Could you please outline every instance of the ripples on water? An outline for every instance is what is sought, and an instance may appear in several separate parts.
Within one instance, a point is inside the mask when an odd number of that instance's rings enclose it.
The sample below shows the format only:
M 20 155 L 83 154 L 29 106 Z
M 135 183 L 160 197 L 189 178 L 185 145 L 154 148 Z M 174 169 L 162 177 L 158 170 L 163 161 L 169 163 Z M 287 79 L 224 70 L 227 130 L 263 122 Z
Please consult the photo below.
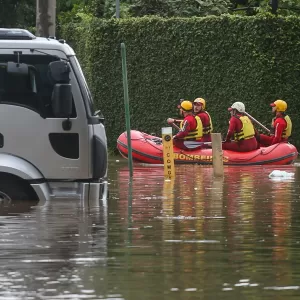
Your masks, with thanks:
M 133 181 L 129 181 L 127 163 L 110 161 L 110 196 L 107 205 L 85 211 L 79 203 L 71 201 L 56 201 L 33 207 L 31 203 L 9 209 L 2 207 L 0 221 L 0 241 L 1 245 L 0 260 L 0 299 L 127 299 L 132 300 L 151 299 L 287 299 L 299 297 L 300 293 L 300 248 L 300 215 L 299 210 L 300 190 L 299 186 L 300 172 L 299 166 L 271 167 L 225 167 L 224 179 L 213 178 L 212 167 L 194 166 L 176 166 L 176 179 L 164 180 L 162 167 L 135 166 Z M 295 177 L 284 180 L 271 180 L 268 176 L 274 168 L 295 173 Z

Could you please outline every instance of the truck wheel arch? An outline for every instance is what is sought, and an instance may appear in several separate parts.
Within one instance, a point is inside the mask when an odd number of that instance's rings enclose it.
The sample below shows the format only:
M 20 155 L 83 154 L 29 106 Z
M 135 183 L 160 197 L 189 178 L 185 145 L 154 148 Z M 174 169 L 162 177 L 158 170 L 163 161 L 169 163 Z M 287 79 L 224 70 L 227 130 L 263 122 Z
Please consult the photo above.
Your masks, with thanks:
M 19 157 L 4 153 L 0 153 L 0 173 L 7 173 L 28 181 L 29 180 L 43 179 L 43 176 L 39 170 L 33 165 L 27 161 Z

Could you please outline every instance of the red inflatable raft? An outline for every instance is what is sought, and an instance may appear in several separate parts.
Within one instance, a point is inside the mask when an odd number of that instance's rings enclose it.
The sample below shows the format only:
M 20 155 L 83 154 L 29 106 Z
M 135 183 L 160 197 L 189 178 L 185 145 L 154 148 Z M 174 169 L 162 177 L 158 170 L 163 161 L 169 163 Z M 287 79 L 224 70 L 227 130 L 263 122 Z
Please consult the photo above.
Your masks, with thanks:
M 294 162 L 298 155 L 296 147 L 288 143 L 280 143 L 268 147 L 264 147 L 250 152 L 237 152 L 226 150 L 223 151 L 223 159 L 224 165 L 286 165 Z M 131 144 L 133 161 L 138 162 L 152 164 L 163 164 L 163 150 L 161 139 L 157 137 L 135 130 L 131 130 Z M 211 148 L 187 151 L 174 147 L 174 162 L 177 164 L 181 163 L 186 164 L 190 163 L 201 164 L 212 164 L 212 150 Z M 117 148 L 123 157 L 128 157 L 127 136 L 126 131 L 119 136 L 117 143 Z

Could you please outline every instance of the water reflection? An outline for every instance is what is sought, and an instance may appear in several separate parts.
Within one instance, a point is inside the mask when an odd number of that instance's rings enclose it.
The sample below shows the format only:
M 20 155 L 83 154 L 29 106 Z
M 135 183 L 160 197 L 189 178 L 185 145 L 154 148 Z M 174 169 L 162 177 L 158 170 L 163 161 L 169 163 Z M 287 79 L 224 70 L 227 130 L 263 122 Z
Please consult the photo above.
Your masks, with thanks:
M 114 229 L 121 226 L 126 241 L 126 233 L 131 232 L 130 244 L 126 248 L 109 246 L 111 256 L 123 249 L 125 256 L 119 259 L 120 265 L 125 258 L 127 271 L 126 285 L 132 285 L 136 280 L 140 283 L 134 289 L 138 293 L 147 288 L 149 298 L 163 294 L 165 299 L 197 299 L 201 293 L 213 299 L 217 297 L 228 298 L 237 297 L 241 299 L 247 295 L 257 296 L 271 296 L 276 287 L 285 295 L 289 295 L 289 291 L 299 289 L 297 279 L 300 273 L 293 268 L 291 258 L 295 253 L 293 242 L 293 212 L 299 201 L 299 172 L 295 166 L 280 167 L 280 169 L 295 173 L 295 179 L 278 181 L 272 180 L 267 177 L 275 167 L 226 167 L 224 179 L 213 178 L 212 168 L 200 166 L 176 166 L 176 178 L 168 181 L 164 180 L 162 167 L 136 167 L 132 183 L 133 189 L 130 193 L 132 201 L 131 216 L 127 216 L 128 186 L 128 170 L 125 166 L 118 171 L 119 193 L 118 205 L 112 213 L 109 223 Z M 125 285 L 120 284 L 119 288 L 124 297 L 129 292 Z M 119 226 L 114 214 L 121 214 Z M 130 293 L 130 299 L 138 299 Z M 153 286 L 148 281 L 155 282 Z M 298 218 L 300 214 L 294 213 Z M 297 221 L 297 233 L 299 229 Z
M 12 215 L 15 214 L 15 215 L 24 213 L 25 212 L 30 212 L 34 206 L 40 205 L 38 201 L 9 201 L 1 200 L 0 203 L 0 216 Z
M 96 268 L 96 272 L 99 280 L 104 280 L 107 263 L 107 224 L 104 206 L 96 210 L 84 211 L 79 203 L 72 201 L 52 201 L 41 205 L 33 206 L 27 202 L 22 205 L 16 203 L 8 208 L 5 214 L 1 213 L 0 221 L 1 225 L 0 239 L 1 247 L 0 258 L 2 263 L 0 267 L 0 299 L 53 299 L 60 298 L 77 299 L 81 298 L 96 299 L 95 287 L 89 283 L 89 275 L 87 270 Z
M 128 300 L 153 299 L 260 299 L 297 297 L 300 292 L 300 253 L 299 249 L 300 227 L 299 201 L 300 197 L 300 168 L 295 166 L 280 167 L 280 169 L 295 173 L 295 177 L 287 180 L 271 180 L 268 176 L 275 167 L 226 167 L 224 178 L 213 178 L 212 167 L 176 165 L 176 178 L 165 181 L 162 167 L 134 166 L 134 177 L 130 181 L 127 163 L 110 163 L 109 183 L 110 191 L 108 206 L 86 210 L 76 201 L 54 201 L 40 205 L 24 204 L 11 210 L 0 210 L 0 241 L 1 245 L 0 260 L 0 299 L 124 299 Z

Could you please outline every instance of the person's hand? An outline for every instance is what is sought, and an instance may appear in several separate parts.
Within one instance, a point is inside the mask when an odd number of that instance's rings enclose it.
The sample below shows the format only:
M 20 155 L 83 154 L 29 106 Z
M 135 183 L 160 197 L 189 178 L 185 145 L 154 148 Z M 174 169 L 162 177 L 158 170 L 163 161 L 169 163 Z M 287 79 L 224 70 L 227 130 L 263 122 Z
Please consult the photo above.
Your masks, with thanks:
M 174 123 L 175 120 L 172 118 L 168 118 L 167 121 L 168 124 L 170 124 Z

